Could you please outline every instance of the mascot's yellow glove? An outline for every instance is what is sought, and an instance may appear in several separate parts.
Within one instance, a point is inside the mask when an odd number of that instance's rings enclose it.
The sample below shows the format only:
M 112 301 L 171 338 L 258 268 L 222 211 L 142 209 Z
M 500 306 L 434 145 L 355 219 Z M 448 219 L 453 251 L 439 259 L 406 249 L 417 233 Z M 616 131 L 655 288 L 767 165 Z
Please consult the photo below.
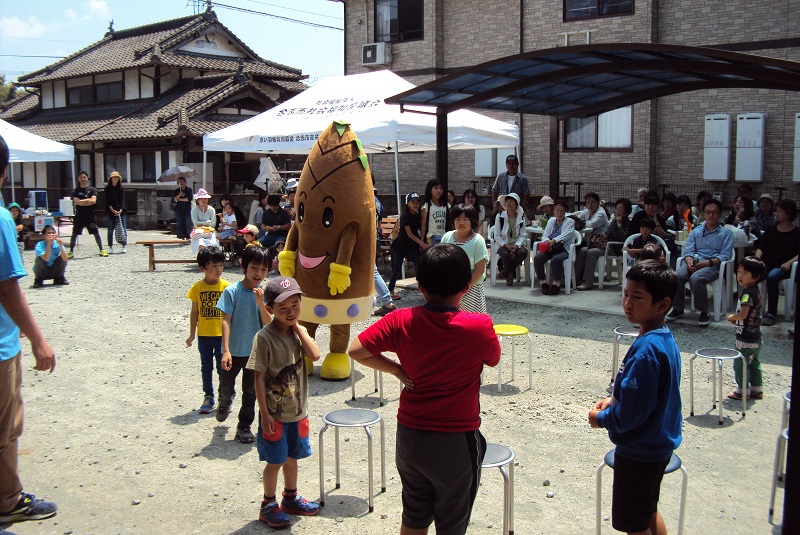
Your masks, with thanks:
M 328 287 L 329 285 L 331 295 L 335 295 L 338 293 L 343 293 L 351 284 L 350 276 L 352 269 L 346 266 L 334 263 L 331 263 L 328 281 Z
M 278 255 L 278 263 L 279 271 L 283 276 L 294 277 L 296 268 L 296 261 L 297 255 L 295 251 L 283 250 Z

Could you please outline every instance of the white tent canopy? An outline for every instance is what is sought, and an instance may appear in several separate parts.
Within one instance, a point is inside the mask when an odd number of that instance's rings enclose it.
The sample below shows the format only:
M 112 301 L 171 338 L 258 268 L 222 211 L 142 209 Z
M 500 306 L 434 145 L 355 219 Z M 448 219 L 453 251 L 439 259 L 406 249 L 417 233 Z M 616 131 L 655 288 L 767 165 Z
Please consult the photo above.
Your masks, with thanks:
M 64 144 L 33 134 L 23 129 L 0 120 L 0 134 L 10 149 L 10 162 L 36 162 L 59 161 L 74 161 L 74 147 Z M 12 179 L 12 199 L 16 198 Z
M 401 113 L 399 105 L 386 105 L 383 99 L 416 87 L 387 69 L 368 73 L 327 78 L 277 107 L 245 121 L 204 136 L 204 151 L 259 152 L 285 154 L 307 154 L 323 130 L 334 120 L 348 120 L 367 153 L 381 153 L 399 151 L 423 151 L 436 149 L 435 134 L 436 116 L 411 112 Z M 448 145 L 450 149 L 472 149 L 514 147 L 518 144 L 517 127 L 467 110 L 460 110 L 448 115 Z
M 397 207 L 401 206 L 398 164 L 398 152 L 436 150 L 436 118 L 426 107 L 427 114 L 410 112 L 415 108 L 406 106 L 406 113 L 401 113 L 399 105 L 386 105 L 384 99 L 416 87 L 389 70 L 381 70 L 368 73 L 327 78 L 286 102 L 250 119 L 204 136 L 203 143 L 204 151 L 292 154 L 308 154 L 319 136 L 335 119 L 349 122 L 367 153 L 395 153 Z M 518 129 L 516 125 L 502 122 L 465 109 L 448 114 L 448 149 L 453 150 L 464 149 L 511 148 L 518 146 Z

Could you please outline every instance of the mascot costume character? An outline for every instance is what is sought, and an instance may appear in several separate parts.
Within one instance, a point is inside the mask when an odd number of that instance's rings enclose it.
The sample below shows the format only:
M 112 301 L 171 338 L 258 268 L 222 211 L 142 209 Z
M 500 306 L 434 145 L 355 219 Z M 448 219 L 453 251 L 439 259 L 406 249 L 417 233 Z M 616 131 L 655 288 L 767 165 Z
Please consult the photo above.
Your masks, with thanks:
M 324 359 L 320 373 L 321 379 L 342 380 L 350 377 L 350 363 L 347 355 L 350 333 L 350 324 L 367 319 L 372 313 L 374 286 L 374 272 L 376 233 L 374 196 L 368 162 L 361 143 L 345 121 L 334 121 L 319 137 L 308 157 L 299 180 L 295 200 L 296 219 L 287 237 L 285 248 L 278 256 L 280 274 L 296 278 L 305 295 L 299 320 L 313 338 L 319 323 L 330 325 L 330 352 Z

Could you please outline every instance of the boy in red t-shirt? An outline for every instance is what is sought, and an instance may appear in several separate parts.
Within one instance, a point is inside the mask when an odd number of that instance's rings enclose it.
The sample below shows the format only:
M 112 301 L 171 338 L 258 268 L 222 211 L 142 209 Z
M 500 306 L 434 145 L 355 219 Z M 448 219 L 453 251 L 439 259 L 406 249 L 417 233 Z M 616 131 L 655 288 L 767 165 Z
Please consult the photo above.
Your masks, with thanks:
M 485 452 L 486 442 L 480 433 L 479 400 L 480 375 L 484 365 L 495 366 L 499 363 L 501 348 L 488 315 L 459 311 L 460 301 L 468 290 L 471 277 L 469 259 L 462 249 L 452 244 L 439 244 L 425 251 L 418 264 L 417 282 L 426 304 L 419 307 L 400 309 L 390 313 L 360 334 L 350 347 L 348 356 L 367 366 L 394 374 L 405 386 L 400 397 L 396 446 L 396 462 L 403 486 L 403 509 L 401 533 L 425 532 L 433 521 L 438 533 L 465 533 L 480 478 L 480 469 Z M 380 353 L 384 351 L 395 352 L 400 360 L 399 364 Z

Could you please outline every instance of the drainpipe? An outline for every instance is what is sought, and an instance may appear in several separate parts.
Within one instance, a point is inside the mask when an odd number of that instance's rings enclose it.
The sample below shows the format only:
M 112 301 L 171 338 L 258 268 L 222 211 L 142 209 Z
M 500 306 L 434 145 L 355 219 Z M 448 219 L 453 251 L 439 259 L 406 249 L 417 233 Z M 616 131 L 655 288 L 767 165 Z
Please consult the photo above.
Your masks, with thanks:
M 519 113 L 518 122 L 518 133 L 519 137 L 518 142 L 518 148 L 519 152 L 518 157 L 519 161 L 524 161 L 524 131 L 525 133 L 524 124 L 524 114 Z M 524 0 L 520 0 L 519 7 L 519 52 L 521 53 L 525 52 L 524 41 L 524 33 L 525 27 L 524 20 Z

